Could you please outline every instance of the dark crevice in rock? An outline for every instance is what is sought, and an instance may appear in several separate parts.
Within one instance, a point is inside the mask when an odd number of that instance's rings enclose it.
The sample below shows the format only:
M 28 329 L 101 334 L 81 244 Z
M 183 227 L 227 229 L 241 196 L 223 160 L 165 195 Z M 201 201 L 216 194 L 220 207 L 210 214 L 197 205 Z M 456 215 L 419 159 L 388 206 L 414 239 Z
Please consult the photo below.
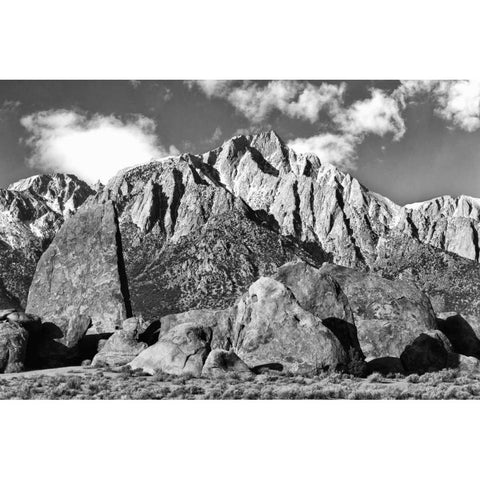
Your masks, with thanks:
M 414 239 L 419 239 L 418 230 L 418 229 L 414 223 L 410 215 L 406 215 L 406 220 L 411 229 L 411 234 Z
M 126 313 L 126 317 L 128 318 L 132 317 L 132 309 L 129 290 L 128 284 L 128 280 L 123 253 L 122 242 L 116 207 L 112 201 L 114 212 L 114 218 L 116 230 L 115 238 L 116 237 L 117 260 L 118 272 L 121 292 L 123 297 Z
M 303 228 L 302 227 L 302 220 L 300 214 L 300 197 L 298 193 L 298 181 L 295 181 L 292 187 L 294 198 L 295 206 L 293 214 L 293 224 L 295 235 L 299 238 L 301 237 Z
M 174 233 L 177 220 L 179 207 L 185 191 L 185 187 L 183 183 L 183 176 L 180 170 L 173 170 L 174 188 L 173 192 L 171 205 L 170 209 L 171 223 L 171 234 Z
M 258 150 L 253 147 L 247 147 L 247 150 L 250 151 L 252 158 L 258 167 L 263 173 L 277 177 L 279 176 L 279 171 L 273 166 L 266 161 L 263 156 Z
M 474 256 L 475 261 L 479 262 L 479 249 L 480 251 L 479 243 L 478 232 L 473 224 L 471 224 L 472 236 L 473 243 L 475 252 L 475 258 Z

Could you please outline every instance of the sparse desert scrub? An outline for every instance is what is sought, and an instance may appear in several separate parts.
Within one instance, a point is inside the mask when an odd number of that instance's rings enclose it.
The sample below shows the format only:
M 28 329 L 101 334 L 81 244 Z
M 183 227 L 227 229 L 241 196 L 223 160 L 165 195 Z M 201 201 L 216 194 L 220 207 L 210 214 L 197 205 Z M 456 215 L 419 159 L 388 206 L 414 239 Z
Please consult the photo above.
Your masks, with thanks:
M 0 399 L 217 399 L 263 399 L 450 399 L 480 399 L 480 372 L 465 372 L 458 370 L 447 370 L 419 375 L 415 374 L 407 376 L 385 376 L 375 373 L 366 378 L 359 378 L 349 374 L 322 372 L 318 375 L 307 376 L 286 374 L 279 372 L 265 373 L 243 380 L 236 375 L 228 375 L 220 379 L 170 375 L 159 372 L 152 376 L 138 375 L 139 372 L 113 371 L 106 369 L 84 369 L 56 375 L 48 375 L 41 372 L 33 376 L 16 375 L 0 378 Z

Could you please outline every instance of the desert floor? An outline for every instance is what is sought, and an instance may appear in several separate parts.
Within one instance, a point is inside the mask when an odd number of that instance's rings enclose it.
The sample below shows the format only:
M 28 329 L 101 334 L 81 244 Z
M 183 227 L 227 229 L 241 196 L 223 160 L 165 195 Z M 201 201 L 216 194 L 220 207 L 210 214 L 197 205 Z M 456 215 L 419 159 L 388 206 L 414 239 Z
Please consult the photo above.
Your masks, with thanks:
M 385 377 L 375 373 L 364 379 L 337 373 L 323 373 L 311 376 L 297 376 L 275 372 L 253 376 L 248 379 L 243 379 L 234 374 L 218 379 L 182 377 L 163 374 L 148 376 L 134 372 L 120 372 L 107 369 L 95 369 L 88 367 L 69 367 L 65 368 L 0 375 L 0 399 L 471 399 L 480 398 L 480 372 L 465 372 L 457 370 L 446 370 L 422 375 L 392 376 Z

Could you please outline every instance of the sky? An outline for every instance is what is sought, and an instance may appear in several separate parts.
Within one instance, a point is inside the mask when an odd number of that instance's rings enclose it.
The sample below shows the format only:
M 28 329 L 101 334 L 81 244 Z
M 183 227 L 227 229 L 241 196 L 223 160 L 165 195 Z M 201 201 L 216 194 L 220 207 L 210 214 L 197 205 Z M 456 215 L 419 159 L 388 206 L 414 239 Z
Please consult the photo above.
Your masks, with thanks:
M 184 152 L 203 153 L 220 145 L 234 135 L 274 129 L 295 151 L 316 153 L 323 162 L 331 163 L 354 176 L 369 189 L 385 195 L 401 205 L 447 194 L 480 197 L 480 81 L 332 81 L 293 81 L 279 80 L 265 81 L 5 81 L 0 81 L 0 187 L 5 187 L 16 180 L 40 173 L 57 171 L 75 174 L 89 182 L 106 181 L 121 168 Z

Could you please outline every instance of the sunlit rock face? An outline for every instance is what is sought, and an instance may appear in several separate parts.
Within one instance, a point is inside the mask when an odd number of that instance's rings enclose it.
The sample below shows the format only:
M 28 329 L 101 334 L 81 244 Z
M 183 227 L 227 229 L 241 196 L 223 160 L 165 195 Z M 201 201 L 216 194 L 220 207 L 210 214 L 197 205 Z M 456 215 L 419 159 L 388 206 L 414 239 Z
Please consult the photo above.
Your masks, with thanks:
M 480 199 L 464 196 L 457 197 L 443 196 L 428 201 L 404 206 L 398 222 L 398 229 L 402 232 L 417 238 L 422 242 L 472 260 L 479 261 L 479 252 L 480 246 L 478 236 L 480 225 Z
M 38 175 L 22 180 L 11 185 L 6 189 L 0 189 L 0 302 L 17 306 L 25 307 L 29 288 L 35 269 L 36 264 L 41 254 L 52 240 L 66 218 L 74 214 L 79 207 L 94 191 L 89 185 L 72 175 L 60 174 Z

